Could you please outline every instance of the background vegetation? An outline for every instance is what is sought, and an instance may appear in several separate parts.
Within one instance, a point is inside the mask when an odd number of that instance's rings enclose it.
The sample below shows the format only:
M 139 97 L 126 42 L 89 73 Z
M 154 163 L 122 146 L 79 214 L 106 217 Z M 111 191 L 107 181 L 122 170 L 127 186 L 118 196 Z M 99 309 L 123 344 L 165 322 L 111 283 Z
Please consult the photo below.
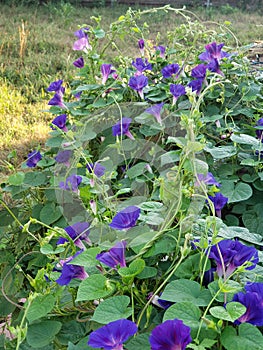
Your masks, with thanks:
M 44 111 L 49 97 L 45 90 L 49 83 L 63 76 L 66 82 L 71 79 L 74 69 L 72 63 L 77 57 L 71 49 L 74 33 L 80 24 L 90 23 L 90 16 L 101 16 L 106 26 L 117 19 L 120 15 L 126 12 L 127 6 L 119 5 L 108 7 L 82 7 L 79 1 L 72 2 L 58 1 L 47 1 L 38 6 L 40 1 L 3 1 L 0 13 L 0 26 L 1 30 L 0 45 L 0 88 L 1 92 L 0 101 L 0 161 L 1 170 L 8 170 L 7 160 L 13 164 L 19 163 L 21 157 L 25 156 L 28 150 L 42 142 L 45 138 L 49 129 L 48 124 L 50 117 Z M 233 46 L 245 46 L 263 38 L 262 18 L 259 13 L 252 13 L 244 12 L 225 4 L 220 8 L 207 11 L 203 8 L 189 9 L 202 20 L 208 22 L 211 28 L 215 28 L 219 25 L 224 25 L 238 37 L 238 42 L 233 41 Z M 153 39 L 159 32 L 160 42 L 166 42 L 167 30 L 173 31 L 183 20 L 172 13 L 155 13 L 144 17 L 151 28 L 151 35 Z M 124 41 L 117 43 L 124 53 L 130 54 L 135 46 Z M 115 59 L 118 52 L 118 47 L 112 47 L 108 54 L 108 62 L 118 65 Z

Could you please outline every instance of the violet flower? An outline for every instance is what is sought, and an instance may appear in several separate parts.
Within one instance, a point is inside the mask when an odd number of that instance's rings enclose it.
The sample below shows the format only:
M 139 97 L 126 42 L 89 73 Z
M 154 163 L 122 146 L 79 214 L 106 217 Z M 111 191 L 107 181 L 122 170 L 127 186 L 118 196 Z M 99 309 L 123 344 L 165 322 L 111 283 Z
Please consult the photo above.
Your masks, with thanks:
M 108 252 L 104 252 L 100 253 L 96 256 L 96 259 L 108 266 L 115 269 L 119 266 L 122 267 L 126 267 L 125 254 L 126 245 L 127 245 L 126 241 L 120 241 L 115 244 Z
M 140 50 L 142 57 L 144 55 L 144 51 L 145 43 L 143 39 L 139 39 L 138 42 L 138 46 Z
M 217 59 L 212 59 L 207 66 L 207 69 L 211 71 L 212 72 L 214 72 L 223 76 L 224 76 L 223 72 L 219 69 L 219 63 Z
M 103 75 L 102 80 L 102 84 L 104 85 L 109 77 L 109 75 L 113 73 L 113 72 L 117 72 L 113 69 L 112 70 L 112 65 L 110 64 L 102 64 L 100 70 L 101 68 L 102 77 Z
M 130 206 L 126 208 L 117 213 L 113 218 L 112 221 L 109 225 L 112 228 L 118 230 L 127 230 L 135 226 L 140 214 L 140 208 L 139 208 L 135 206 Z
M 85 242 L 89 243 L 88 234 L 89 236 L 89 223 L 85 222 L 78 222 L 70 226 L 65 227 L 64 229 L 68 235 L 74 242 L 74 244 L 78 247 L 82 249 L 86 249 L 82 241 L 87 241 Z M 60 237 L 57 242 L 56 244 L 58 245 L 63 244 L 69 240 L 63 237 Z
M 71 261 L 83 251 L 84 250 L 80 250 L 74 255 L 68 258 L 64 261 L 61 261 L 62 269 L 60 277 L 56 280 L 57 283 L 62 286 L 67 285 L 71 282 L 72 279 L 77 278 L 83 280 L 88 277 L 88 275 L 84 269 L 84 268 L 85 267 L 76 265 L 70 264 L 70 260 Z
M 66 178 L 65 182 L 61 182 L 60 181 L 59 186 L 61 189 L 68 190 L 73 192 L 77 192 L 78 191 L 78 187 L 82 181 L 82 177 L 75 174 L 73 174 Z
M 146 113 L 153 115 L 156 119 L 159 124 L 162 124 L 161 116 L 161 112 L 164 105 L 164 103 L 160 103 L 155 105 L 154 105 L 146 109 L 145 112 Z
M 73 152 L 71 151 L 73 150 L 62 150 L 64 151 L 60 151 L 55 158 L 56 162 L 59 163 L 64 164 L 68 167 L 70 166 L 70 162 L 69 161 L 71 157 Z
M 92 332 L 89 337 L 88 345 L 94 348 L 98 348 L 106 350 L 123 350 L 123 343 L 136 333 L 138 329 L 136 324 L 129 320 L 125 319 L 121 319 L 116 321 L 111 322 L 104 326 Z
M 211 172 L 208 172 L 206 175 L 202 174 L 197 174 L 197 175 L 199 182 L 202 182 L 207 185 L 214 185 L 218 187 L 222 186 L 221 185 L 220 183 L 216 181 L 216 180 Z M 196 181 L 195 186 L 197 186 L 199 185 L 198 181 Z
M 141 74 L 142 74 L 143 71 L 148 70 L 152 70 L 152 66 L 145 57 L 145 59 L 140 58 L 136 58 L 136 60 L 134 61 L 132 61 L 132 65 L 136 68 L 138 73 Z
M 203 61 L 209 62 L 214 59 L 216 59 L 220 61 L 223 58 L 228 57 L 231 55 L 224 51 L 222 51 L 222 47 L 224 46 L 224 43 L 218 44 L 217 46 L 216 42 L 212 42 L 212 43 L 205 46 L 205 50 L 207 50 L 199 55 L 199 59 Z
M 233 301 L 238 302 L 244 305 L 247 309 L 245 313 L 235 321 L 235 324 L 238 324 L 246 322 L 254 325 L 259 327 L 263 326 L 263 283 L 257 282 L 255 283 L 247 283 L 245 287 L 246 293 L 240 292 L 234 295 Z
M 89 30 L 90 29 L 86 27 L 86 28 L 81 29 L 75 32 L 74 34 L 77 38 L 78 36 L 78 40 L 74 42 L 73 46 L 73 50 L 78 51 L 87 51 L 88 49 L 92 49 L 90 43 L 89 45 L 88 34 L 85 32 Z
M 98 177 L 98 178 L 103 176 L 105 173 L 106 168 L 99 163 L 100 162 L 96 162 L 93 164 L 91 163 L 87 164 L 86 168 L 88 169 L 89 173 L 94 173 L 94 175 Z
M 134 140 L 134 138 L 130 131 L 129 132 L 129 127 L 132 120 L 131 118 L 124 117 L 114 125 L 112 127 L 112 132 L 113 136 L 117 136 L 124 135 L 128 136 L 130 139 Z
M 143 89 L 147 86 L 148 82 L 148 78 L 143 75 L 137 75 L 139 76 L 134 76 L 130 78 L 129 83 L 128 82 L 129 87 L 138 92 L 141 98 L 144 99 Z
M 78 68 L 83 68 L 84 66 L 84 61 L 83 57 L 79 57 L 78 59 L 73 62 L 73 65 Z
M 168 320 L 163 323 L 159 325 L 153 329 L 149 339 L 151 346 L 151 350 L 184 350 L 189 343 L 191 343 L 192 339 L 190 335 L 191 329 L 184 324 L 182 320 L 175 319 L 173 320 Z
M 174 105 L 180 96 L 185 95 L 186 93 L 185 87 L 183 85 L 179 84 L 171 84 L 170 87 L 170 91 L 173 96 L 173 102 L 172 104 Z
M 260 129 L 256 129 L 256 134 L 257 138 L 261 140 L 263 143 L 263 118 L 261 118 L 257 121 L 256 126 L 258 127 L 262 127 L 261 131 Z
M 221 211 L 223 207 L 227 204 L 228 200 L 228 198 L 223 195 L 219 192 L 216 192 L 214 196 L 208 196 L 209 198 L 212 202 L 213 203 L 216 214 L 220 219 L 221 217 Z
M 194 93 L 195 90 L 198 95 L 201 91 L 203 82 L 203 79 L 195 79 L 197 80 L 193 80 L 186 85 L 191 88 Z
M 199 64 L 199 65 L 192 69 L 191 74 L 192 77 L 197 79 L 201 79 L 204 80 L 206 76 L 207 65 L 201 64 Z
M 63 80 L 59 80 L 52 82 L 46 90 L 48 92 L 57 92 L 61 91 L 62 87 L 63 88 L 62 86 Z
M 69 131 L 68 130 L 66 126 L 67 116 L 66 114 L 62 114 L 60 115 L 53 119 L 54 120 L 50 123 L 56 126 L 60 129 L 65 132 Z M 57 129 L 51 126 L 52 129 L 55 130 Z
M 246 270 L 250 270 L 254 269 L 259 261 L 257 248 L 247 246 L 243 244 L 237 240 L 234 241 L 230 240 L 221 240 L 217 245 L 212 246 L 209 254 L 209 258 L 215 260 L 217 267 L 216 271 L 218 276 L 227 278 L 240 266 L 247 262 L 251 262 L 253 265 L 246 267 Z
M 174 76 L 177 77 L 177 73 L 179 72 L 180 68 L 178 64 L 170 64 L 166 66 L 161 70 L 163 71 L 161 71 L 164 78 L 169 78 Z
M 48 105 L 54 106 L 58 106 L 64 109 L 65 108 L 67 108 L 63 101 L 63 96 L 61 92 L 56 92 L 54 96 L 49 100 Z
M 165 55 L 166 47 L 165 47 L 161 45 L 157 46 L 154 46 L 154 48 L 156 51 L 156 53 L 159 53 L 159 56 L 164 59 L 165 57 Z
M 42 159 L 42 156 L 39 151 L 35 150 L 28 154 L 27 158 L 26 165 L 31 168 L 36 167 L 37 163 Z

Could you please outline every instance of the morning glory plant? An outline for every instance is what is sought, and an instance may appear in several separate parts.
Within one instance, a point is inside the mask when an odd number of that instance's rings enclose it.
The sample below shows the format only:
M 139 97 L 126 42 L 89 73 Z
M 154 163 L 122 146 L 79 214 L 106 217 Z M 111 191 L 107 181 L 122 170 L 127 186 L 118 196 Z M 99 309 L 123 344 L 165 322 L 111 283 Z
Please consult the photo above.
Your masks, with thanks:
M 67 119 L 67 115 L 65 114 L 61 114 L 54 118 L 51 125 L 51 128 L 54 130 L 57 128 L 53 127 L 55 126 L 60 129 L 65 132 L 69 131 L 68 130 L 67 125 L 66 127 Z M 53 126 L 52 125 L 55 125 Z
M 135 206 L 130 206 L 118 212 L 113 218 L 110 224 L 109 225 L 112 229 L 119 230 L 127 230 L 135 226 L 140 214 L 141 209 Z
M 36 167 L 38 162 L 42 159 L 42 156 L 40 152 L 36 150 L 31 152 L 30 152 L 27 157 L 28 157 L 26 163 L 27 166 L 31 168 L 32 168 Z
M 59 186 L 61 189 L 70 191 L 74 192 L 78 192 L 78 188 L 82 181 L 82 177 L 78 175 L 74 174 L 73 174 L 69 176 L 68 176 L 64 182 L 61 181 L 59 184 Z
M 111 248 L 110 248 L 108 252 L 103 252 L 97 255 L 96 258 L 98 260 L 109 267 L 116 269 L 118 266 L 122 267 L 126 267 L 125 254 L 125 250 L 127 245 L 127 241 L 120 241 L 122 242 L 118 242 Z

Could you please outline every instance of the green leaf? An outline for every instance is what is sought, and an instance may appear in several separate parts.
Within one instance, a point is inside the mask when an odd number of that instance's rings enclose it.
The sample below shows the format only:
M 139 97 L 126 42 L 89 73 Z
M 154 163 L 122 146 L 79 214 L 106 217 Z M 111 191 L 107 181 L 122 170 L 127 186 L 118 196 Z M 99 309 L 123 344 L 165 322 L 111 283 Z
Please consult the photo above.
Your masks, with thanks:
M 143 271 L 143 270 L 145 266 L 145 261 L 142 259 L 136 259 L 127 267 L 120 268 L 118 269 L 118 273 L 123 277 L 128 277 L 126 278 L 134 277 Z
M 99 304 L 97 307 L 91 320 L 97 322 L 101 324 L 106 324 L 113 321 L 120 319 L 127 318 L 132 315 L 132 308 L 128 306 L 130 302 L 130 298 L 127 296 L 116 296 L 107 299 Z
M 95 37 L 96 37 L 100 39 L 104 38 L 105 34 L 104 30 L 102 29 L 95 29 L 94 32 Z
M 239 182 L 235 185 L 233 181 L 225 181 L 223 182 L 222 183 L 222 192 L 227 198 L 228 196 L 228 203 L 233 203 L 242 201 L 246 200 L 251 197 L 253 193 L 252 189 L 250 185 L 242 182 Z
M 150 346 L 149 339 L 150 333 L 145 333 L 137 335 L 137 336 L 130 339 L 126 345 L 125 343 L 125 348 L 128 350 L 136 350 L 141 349 L 146 350 L 150 350 Z
M 47 184 L 47 178 L 45 173 L 44 172 L 40 172 L 34 171 L 36 172 L 27 172 L 25 175 L 24 180 L 24 184 L 32 186 L 36 186 L 45 185 Z
M 163 208 L 163 204 L 161 202 L 157 202 L 149 201 L 150 202 L 145 202 L 139 205 L 140 208 L 144 211 L 158 211 L 162 209 Z
M 40 221 L 41 221 L 46 224 L 49 225 L 54 222 L 58 220 L 62 215 L 60 208 L 57 205 L 56 207 L 54 202 L 48 202 L 43 208 L 40 213 Z
M 28 344 L 34 348 L 38 348 L 46 346 L 54 340 L 55 336 L 60 330 L 62 325 L 61 322 L 48 320 L 49 321 L 44 321 L 35 324 L 29 325 L 26 338 Z
M 226 309 L 222 306 L 217 306 L 210 308 L 209 313 L 214 317 L 219 319 L 233 322 L 236 320 L 246 312 L 246 307 L 240 303 L 238 302 L 231 302 L 226 304 Z
M 204 289 L 202 290 L 200 285 L 197 282 L 185 279 L 176 280 L 171 282 L 166 286 L 162 295 L 162 299 L 173 302 L 190 302 L 197 306 L 207 306 L 211 300 L 211 295 L 208 289 Z
M 68 347 L 67 350 L 93 350 L 95 349 L 87 345 L 88 339 L 86 336 L 85 338 L 84 338 L 76 344 L 74 344 L 71 342 L 68 343 Z
M 114 292 L 115 288 L 114 284 L 113 284 L 104 276 L 100 274 L 94 274 L 89 277 L 81 282 L 77 293 L 77 297 L 76 301 L 84 301 L 100 299 L 110 295 Z
M 222 159 L 231 157 L 237 153 L 237 151 L 235 147 L 233 146 L 217 146 L 219 147 L 210 148 L 206 147 L 205 150 L 206 151 L 211 154 L 214 159 Z
M 71 264 L 76 265 L 87 267 L 92 267 L 98 264 L 98 260 L 96 258 L 97 254 L 100 253 L 101 249 L 98 247 L 93 247 L 87 249 L 77 256 L 71 261 Z
M 25 174 L 26 173 L 18 172 L 14 174 L 10 176 L 9 176 L 8 180 L 7 180 L 10 185 L 19 186 L 17 185 L 22 185 L 24 180 Z
M 250 349 L 257 350 L 263 350 L 263 338 L 262 334 L 258 328 L 248 323 L 244 323 L 238 326 L 238 330 L 232 327 L 226 327 L 223 332 L 221 336 L 221 340 L 222 344 L 226 350 L 246 350 Z
M 199 325 L 199 321 L 201 316 L 201 312 L 199 308 L 191 303 L 189 302 L 180 302 L 171 306 L 166 310 L 163 318 L 163 322 L 167 320 L 172 320 L 176 318 L 181 320 L 188 326 L 192 329 L 196 328 L 197 329 Z
M 251 136 L 246 134 L 232 134 L 230 138 L 232 141 L 241 144 L 245 144 L 253 146 L 259 147 L 260 143 L 260 141 L 254 137 Z
M 143 162 L 141 162 L 128 169 L 126 173 L 129 178 L 132 179 L 137 177 L 148 171 L 147 170 L 146 167 L 147 163 Z
M 144 270 L 139 274 L 138 273 L 137 278 L 142 279 L 152 278 L 156 276 L 158 271 L 156 268 L 148 266 L 145 266 Z
M 61 329 L 59 333 L 56 337 L 56 340 L 58 340 L 58 343 L 64 345 L 68 345 L 68 342 L 71 341 L 75 343 L 85 336 L 86 332 L 86 328 L 84 323 L 79 322 L 75 320 L 65 321 L 65 319 Z M 87 346 L 87 337 L 85 337 L 86 344 Z
M 45 255 L 54 254 L 58 254 L 64 251 L 65 249 L 65 247 L 63 246 L 58 246 L 54 249 L 52 245 L 50 244 L 46 244 L 44 245 L 40 248 L 40 252 Z
M 35 298 L 30 306 L 26 315 L 26 317 L 30 323 L 40 318 L 45 316 L 52 310 L 55 303 L 56 298 L 52 295 L 48 294 L 49 295 L 40 295 Z

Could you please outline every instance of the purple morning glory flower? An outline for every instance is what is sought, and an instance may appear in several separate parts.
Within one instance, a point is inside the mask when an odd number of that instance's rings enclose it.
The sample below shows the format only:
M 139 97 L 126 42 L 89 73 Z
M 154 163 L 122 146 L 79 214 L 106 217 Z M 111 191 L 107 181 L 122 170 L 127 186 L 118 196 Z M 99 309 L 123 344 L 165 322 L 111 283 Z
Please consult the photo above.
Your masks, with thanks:
M 182 320 L 175 319 L 173 320 L 168 320 L 163 323 L 159 325 L 153 329 L 149 339 L 151 346 L 151 350 L 184 350 L 189 343 L 191 343 L 192 339 L 190 335 L 191 329 L 184 324 Z
M 64 285 L 68 285 L 71 281 L 72 279 L 77 278 L 83 280 L 88 277 L 88 275 L 84 269 L 84 267 L 71 264 L 70 263 L 74 258 L 80 254 L 84 250 L 80 250 L 73 256 L 66 259 L 65 261 L 61 261 L 62 267 L 61 275 L 60 276 L 56 281 L 59 285 L 63 286 Z
M 89 165 L 88 163 L 86 167 L 91 174 L 93 172 L 95 176 L 100 177 L 104 175 L 105 173 L 106 168 L 99 163 L 100 162 L 95 162 L 95 164 L 90 163 Z
M 202 174 L 198 174 L 197 176 L 199 181 L 202 182 L 207 185 L 214 185 L 218 187 L 222 186 L 220 185 L 222 184 L 218 183 L 211 172 L 208 172 L 206 175 Z M 199 185 L 197 181 L 195 184 L 197 186 Z
M 78 68 L 83 68 L 84 66 L 84 61 L 83 57 L 79 57 L 78 59 L 73 62 L 73 65 Z
M 180 68 L 178 64 L 170 64 L 168 65 L 161 70 L 163 71 L 161 71 L 164 78 L 169 78 L 174 76 L 178 77 L 175 75 L 179 72 Z
M 206 51 L 202 53 L 199 55 L 199 59 L 203 61 L 209 62 L 214 59 L 220 60 L 220 59 L 231 56 L 226 52 L 222 51 L 222 47 L 224 46 L 224 43 L 218 44 L 217 46 L 216 42 L 212 42 L 212 43 L 205 46 Z
M 113 74 L 111 73 L 116 72 L 113 68 L 112 70 L 112 65 L 110 64 L 102 64 L 100 70 L 101 68 L 102 77 L 103 75 L 102 80 L 102 84 L 105 84 L 110 74 Z
M 188 86 L 192 89 L 193 93 L 195 90 L 198 95 L 201 91 L 203 82 L 203 79 L 197 79 L 195 80 L 191 80 L 193 81 L 189 82 L 187 86 Z
M 54 96 L 50 100 L 47 105 L 58 106 L 62 108 L 67 108 L 63 102 L 63 94 L 62 96 L 61 92 L 56 92 Z
M 222 71 L 219 68 L 219 63 L 217 59 L 212 59 L 207 66 L 207 69 L 211 71 L 212 72 L 214 72 L 221 75 L 224 75 Z
M 142 54 L 144 53 L 144 51 L 145 43 L 143 39 L 139 39 L 138 42 L 138 46 Z
M 233 300 L 242 304 L 247 308 L 246 312 L 234 322 L 238 324 L 246 322 L 254 325 L 259 327 L 263 326 L 263 283 L 257 282 L 255 283 L 250 283 L 246 284 L 245 289 L 246 293 L 240 292 L 234 295 Z
M 161 116 L 161 112 L 164 105 L 164 103 L 159 103 L 161 104 L 157 104 L 150 107 L 145 110 L 145 114 L 146 113 L 153 115 L 156 119 L 158 123 L 162 124 Z
M 213 203 L 217 217 L 221 217 L 221 211 L 223 207 L 227 204 L 228 200 L 228 198 L 223 195 L 219 192 L 216 192 L 214 196 L 208 196 L 209 198 Z
M 60 182 L 59 185 L 60 188 L 66 190 L 70 190 L 74 192 L 76 192 L 78 191 L 78 187 L 82 181 L 82 177 L 75 174 L 72 175 L 66 178 L 65 182 Z
M 180 84 L 171 84 L 170 87 L 170 91 L 173 96 L 173 105 L 174 105 L 179 97 L 186 94 L 186 91 L 184 86 Z
M 69 131 L 68 130 L 66 126 L 67 116 L 66 114 L 62 114 L 53 119 L 53 121 L 51 123 L 56 126 L 60 129 L 64 131 L 65 132 Z M 51 126 L 52 129 L 55 130 L 57 129 Z
M 88 34 L 85 32 L 89 30 L 90 29 L 86 27 L 86 28 L 81 29 L 75 32 L 74 35 L 79 38 L 78 39 L 73 45 L 73 50 L 80 51 L 86 51 L 87 49 L 91 49 L 88 38 Z
M 128 82 L 129 87 L 138 92 L 140 96 L 143 100 L 144 97 L 143 92 L 144 87 L 146 87 L 148 83 L 148 78 L 143 75 L 137 75 L 139 76 L 134 76 L 130 78 L 129 83 Z
M 234 241 L 230 240 L 222 240 L 216 245 L 212 246 L 209 254 L 209 258 L 215 260 L 217 267 L 216 271 L 219 277 L 224 277 L 224 269 L 225 271 L 225 277 L 229 277 L 236 269 L 238 267 L 249 261 L 253 264 L 245 269 L 250 270 L 255 268 L 259 260 L 258 256 L 258 252 L 256 248 L 247 246 L 243 244 L 237 240 Z
M 37 163 L 42 159 L 42 157 L 40 153 L 40 152 L 35 150 L 28 154 L 26 164 L 27 166 L 33 168 L 31 167 L 36 167 Z
M 117 213 L 113 218 L 111 223 L 108 225 L 112 228 L 118 230 L 130 229 L 130 228 L 135 226 L 140 214 L 140 208 L 139 208 L 135 206 L 130 206 L 126 208 Z
M 130 133 L 129 128 L 130 124 L 132 120 L 131 118 L 124 117 L 114 125 L 112 127 L 112 132 L 113 136 L 117 136 L 124 135 L 128 136 L 130 139 L 134 140 L 134 138 L 132 134 Z
M 192 77 L 195 78 L 204 80 L 206 76 L 206 74 L 207 66 L 203 64 L 199 64 L 199 65 L 192 69 L 191 74 Z
M 82 242 L 83 241 L 89 242 L 89 239 L 87 238 L 89 234 L 89 223 L 85 222 L 78 222 L 70 226 L 64 228 L 64 229 L 69 236 L 73 240 L 75 245 L 83 250 L 85 247 Z M 57 242 L 56 244 L 59 245 L 69 241 L 66 238 L 60 237 Z
M 121 319 L 116 321 L 111 322 L 104 326 L 92 332 L 89 337 L 88 345 L 94 348 L 102 348 L 105 350 L 123 350 L 123 343 L 126 341 L 137 332 L 137 325 L 133 322 L 129 320 L 125 319 Z
M 46 91 L 50 92 L 54 92 L 52 91 L 56 92 L 61 91 L 63 80 L 59 80 L 52 82 L 46 90 Z
M 261 131 L 260 129 L 258 129 L 256 130 L 256 134 L 257 138 L 261 140 L 263 143 L 263 135 L 262 137 L 263 133 L 263 118 L 261 118 L 257 121 L 256 126 L 261 127 L 262 127 Z
M 157 46 L 154 46 L 154 48 L 158 54 L 159 51 L 159 55 L 161 58 L 165 58 L 165 55 L 166 47 L 165 47 L 161 45 Z
M 147 59 L 137 58 L 136 59 L 136 60 L 132 62 L 132 65 L 136 68 L 139 73 L 141 73 L 146 70 L 152 70 L 152 66 L 148 61 Z
M 71 157 L 73 152 L 70 150 L 62 150 L 64 151 L 60 151 L 55 158 L 56 162 L 59 163 L 65 164 L 65 165 L 69 167 L 70 165 L 69 161 Z
M 126 241 L 120 241 L 122 242 L 118 242 L 107 252 L 103 252 L 97 255 L 96 258 L 98 260 L 104 264 L 110 267 L 115 269 L 119 266 L 122 267 L 126 267 L 125 254 L 126 245 L 127 245 Z

